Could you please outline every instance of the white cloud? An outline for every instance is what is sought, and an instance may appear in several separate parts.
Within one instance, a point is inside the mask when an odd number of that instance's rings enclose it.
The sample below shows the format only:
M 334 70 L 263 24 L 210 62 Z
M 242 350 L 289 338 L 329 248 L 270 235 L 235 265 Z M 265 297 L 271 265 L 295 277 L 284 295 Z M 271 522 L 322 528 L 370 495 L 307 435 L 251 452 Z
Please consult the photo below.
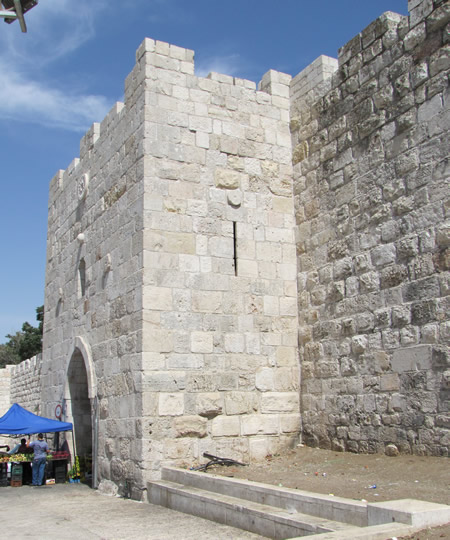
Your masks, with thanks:
M 62 90 L 51 88 L 41 83 L 27 79 L 18 74 L 7 69 L 0 63 L 0 84 L 2 88 L 2 94 L 0 102 L 0 118 L 14 119 L 20 121 L 36 123 L 49 127 L 57 127 L 75 131 L 84 131 L 95 121 L 100 121 L 110 108 L 111 104 L 105 97 L 92 95 L 77 95 L 67 94 Z
M 242 68 L 239 54 L 232 54 L 225 56 L 210 57 L 196 62 L 196 75 L 200 77 L 206 77 L 210 72 L 214 72 L 234 76 L 238 73 L 241 68 Z
M 101 120 L 112 104 L 106 97 L 87 94 L 56 86 L 55 82 L 43 79 L 39 70 L 73 51 L 95 36 L 95 21 L 101 10 L 106 8 L 107 4 L 106 0 L 89 1 L 84 0 L 41 0 L 38 5 L 25 15 L 28 28 L 28 34 L 21 34 L 19 26 L 14 23 L 0 32 L 0 118 L 36 123 L 41 125 L 79 131 L 84 131 L 95 121 Z

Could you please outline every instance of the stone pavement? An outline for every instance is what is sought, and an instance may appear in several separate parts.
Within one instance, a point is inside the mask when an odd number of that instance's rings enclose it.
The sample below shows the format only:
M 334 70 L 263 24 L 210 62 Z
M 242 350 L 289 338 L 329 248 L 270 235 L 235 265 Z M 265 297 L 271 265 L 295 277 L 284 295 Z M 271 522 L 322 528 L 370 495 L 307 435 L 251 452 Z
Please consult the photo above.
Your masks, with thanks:
M 103 495 L 81 484 L 58 484 L 53 486 L 12 488 L 10 487 L 0 488 L 0 524 L 1 537 L 18 539 L 33 538 L 44 538 L 48 540 L 84 540 L 99 539 L 103 540 L 140 539 L 176 540 L 199 539 L 262 539 L 263 537 L 237 529 L 149 504 Z

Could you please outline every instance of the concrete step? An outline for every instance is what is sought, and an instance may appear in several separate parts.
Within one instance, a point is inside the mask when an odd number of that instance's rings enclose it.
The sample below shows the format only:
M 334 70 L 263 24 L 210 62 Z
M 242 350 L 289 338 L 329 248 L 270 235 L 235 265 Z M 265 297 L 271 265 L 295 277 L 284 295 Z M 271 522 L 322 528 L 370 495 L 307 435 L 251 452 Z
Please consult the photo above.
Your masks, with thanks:
M 337 531 L 341 531 L 341 538 L 345 538 L 356 527 L 348 524 L 284 509 L 231 496 L 212 492 L 200 488 L 184 485 L 166 480 L 149 483 L 148 490 L 149 502 L 172 509 L 252 532 L 267 537 L 280 540 L 284 539 Z
M 148 500 L 152 503 L 245 530 L 270 538 L 279 539 L 294 538 L 313 535 L 324 540 L 348 540 L 352 539 L 381 540 L 412 534 L 426 527 L 432 527 L 450 523 L 450 507 L 442 504 L 407 499 L 372 503 L 319 494 L 249 481 L 171 467 L 164 467 L 161 480 L 147 484 Z
M 297 512 L 334 521 L 341 522 L 360 527 L 368 526 L 367 502 L 365 502 L 326 495 L 243 480 L 171 467 L 165 467 L 162 471 L 162 478 L 176 483 L 194 487 L 210 492 L 222 494 L 241 499 L 284 509 L 291 513 Z

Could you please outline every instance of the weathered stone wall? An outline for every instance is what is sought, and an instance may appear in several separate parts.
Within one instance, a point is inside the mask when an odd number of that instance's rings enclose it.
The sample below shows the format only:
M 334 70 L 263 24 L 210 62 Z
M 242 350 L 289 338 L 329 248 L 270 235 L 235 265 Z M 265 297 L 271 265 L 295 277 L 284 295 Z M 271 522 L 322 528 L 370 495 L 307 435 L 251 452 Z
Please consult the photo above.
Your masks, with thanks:
M 38 355 L 28 360 L 24 361 L 17 365 L 8 365 L 4 368 L 0 370 L 0 416 L 3 416 L 9 409 L 13 403 L 17 403 L 31 412 L 36 414 L 40 414 L 41 404 L 41 384 L 40 377 L 42 361 L 41 355 Z M 9 436 L 2 436 L 0 433 L 0 444 L 6 444 L 11 447 L 14 444 Z
M 45 413 L 53 418 L 56 404 L 62 404 L 66 420 L 76 423 L 75 436 L 89 431 L 87 414 L 91 405 L 92 442 L 97 445 L 96 465 L 99 477 L 119 484 L 129 477 L 140 484 L 143 478 L 139 466 L 141 451 L 137 426 L 142 415 L 138 375 L 141 369 L 142 298 L 142 273 L 143 141 L 143 91 L 127 97 L 126 104 L 117 103 L 101 123 L 93 125 L 80 143 L 80 158 L 73 161 L 67 170 L 58 172 L 50 184 L 47 254 L 44 337 L 44 362 L 42 370 L 42 391 Z M 85 453 L 91 441 L 84 441 L 78 445 Z
M 410 18 L 386 12 L 340 50 L 335 73 L 330 73 L 331 60 L 322 58 L 293 79 L 291 119 L 298 246 L 301 385 L 301 403 L 304 441 L 308 444 L 360 452 L 383 451 L 386 444 L 393 443 L 405 452 L 447 455 L 450 447 L 448 406 L 449 392 L 449 282 L 450 256 L 448 130 L 450 125 L 448 79 L 449 62 L 448 41 L 449 4 L 443 1 L 410 1 Z
M 42 414 L 41 378 L 42 362 L 42 355 L 39 354 L 16 365 L 9 366 L 11 375 L 10 392 L 10 403 L 7 408 L 9 408 L 13 403 L 17 403 L 29 411 L 35 414 Z
M 11 404 L 10 398 L 11 378 L 11 370 L 12 366 L 10 364 L 4 368 L 0 369 L 0 417 L 10 408 Z

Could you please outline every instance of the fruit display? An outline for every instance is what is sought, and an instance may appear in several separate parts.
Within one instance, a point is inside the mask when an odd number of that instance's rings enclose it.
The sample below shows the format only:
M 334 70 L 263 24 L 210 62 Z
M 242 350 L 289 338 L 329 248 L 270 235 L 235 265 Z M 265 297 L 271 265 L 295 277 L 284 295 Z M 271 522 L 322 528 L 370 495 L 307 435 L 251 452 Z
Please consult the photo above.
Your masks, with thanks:
M 27 462 L 32 461 L 33 455 L 31 454 L 14 454 L 10 456 L 9 461 L 14 462 Z
M 12 462 L 10 463 L 16 462 L 14 463 L 21 462 L 31 462 L 33 458 L 33 454 L 14 454 L 12 455 L 4 456 L 0 456 L 0 463 L 5 463 Z
M 13 463 L 28 462 L 32 462 L 34 455 L 31 453 L 27 454 L 18 454 L 6 455 L 0 456 L 0 463 Z M 47 460 L 54 460 L 69 459 L 69 453 L 67 452 L 52 452 L 46 455 Z

